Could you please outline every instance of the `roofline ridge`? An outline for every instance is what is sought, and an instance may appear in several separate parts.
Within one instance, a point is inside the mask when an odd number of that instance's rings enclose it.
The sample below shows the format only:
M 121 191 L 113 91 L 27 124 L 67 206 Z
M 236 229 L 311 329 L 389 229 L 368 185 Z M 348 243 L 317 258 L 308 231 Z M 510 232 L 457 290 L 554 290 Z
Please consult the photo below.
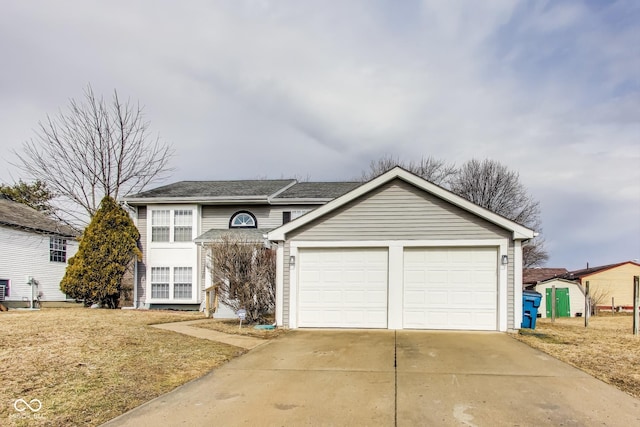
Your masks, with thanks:
M 272 200 L 272 199 L 277 197 L 277 196 L 285 191 L 290 188 L 298 184 L 298 183 L 297 179 L 292 179 L 289 183 L 289 184 L 283 187 L 279 190 L 272 194 L 268 196 L 267 197 L 267 201 L 270 205 Z

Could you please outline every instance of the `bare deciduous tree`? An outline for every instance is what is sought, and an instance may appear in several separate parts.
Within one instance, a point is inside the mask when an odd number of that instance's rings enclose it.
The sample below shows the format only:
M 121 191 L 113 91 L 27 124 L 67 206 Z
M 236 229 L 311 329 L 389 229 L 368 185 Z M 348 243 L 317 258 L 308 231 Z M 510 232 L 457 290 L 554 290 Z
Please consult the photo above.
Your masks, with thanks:
M 591 315 L 599 315 L 599 307 L 604 305 L 608 301 L 610 294 L 605 288 L 592 286 L 589 291 L 589 300 Z
M 110 103 L 95 95 L 89 85 L 81 102 L 71 99 L 68 110 L 39 123 L 35 138 L 23 144 L 23 151 L 16 154 L 20 161 L 18 166 L 35 180 L 42 181 L 63 200 L 61 208 L 72 220 L 86 222 L 86 216 L 92 217 L 104 196 L 118 197 L 141 191 L 144 187 L 162 177 L 164 173 L 169 171 L 168 163 L 174 152 L 170 146 L 149 135 L 149 123 L 144 119 L 143 108 L 128 101 L 122 102 L 115 91 Z
M 368 181 L 386 172 L 396 166 L 399 166 L 429 181 L 438 185 L 445 185 L 450 178 L 456 173 L 456 169 L 454 165 L 448 164 L 443 161 L 430 156 L 424 157 L 419 161 L 404 162 L 391 155 L 387 155 L 379 159 L 371 161 L 369 169 L 363 172 L 360 178 L 363 182 Z
M 362 173 L 361 180 L 366 181 L 374 178 L 397 166 L 399 166 L 451 191 L 476 204 L 536 231 L 541 232 L 540 210 L 539 203 L 532 198 L 520 181 L 518 173 L 510 170 L 498 162 L 487 159 L 483 161 L 471 160 L 459 167 L 431 157 L 424 157 L 418 162 L 403 162 L 398 158 L 391 155 L 387 155 L 377 160 L 371 161 L 368 169 Z M 537 237 L 526 245 L 523 249 L 523 264 L 525 268 L 543 265 L 548 260 L 548 255 L 544 247 L 544 241 L 543 237 Z
M 547 252 L 544 247 L 545 240 L 543 236 L 539 235 L 534 239 L 523 246 L 523 268 L 530 268 L 544 265 L 549 257 Z
M 539 202 L 533 199 L 519 179 L 519 174 L 509 169 L 497 161 L 486 159 L 482 161 L 472 159 L 461 166 L 450 181 L 450 187 L 451 191 L 480 206 L 536 231 L 541 232 L 540 208 Z M 548 259 L 548 255 L 543 246 L 544 240 L 536 238 L 527 245 L 523 251 L 523 267 L 530 267 L 541 265 Z
M 276 258 L 274 250 L 265 248 L 263 244 L 237 239 L 230 236 L 223 236 L 221 240 L 210 245 L 212 255 L 211 264 L 213 280 L 220 287 L 219 299 L 234 310 L 245 309 L 247 313 L 246 318 L 248 322 L 266 321 L 267 315 L 274 312 L 275 302 Z

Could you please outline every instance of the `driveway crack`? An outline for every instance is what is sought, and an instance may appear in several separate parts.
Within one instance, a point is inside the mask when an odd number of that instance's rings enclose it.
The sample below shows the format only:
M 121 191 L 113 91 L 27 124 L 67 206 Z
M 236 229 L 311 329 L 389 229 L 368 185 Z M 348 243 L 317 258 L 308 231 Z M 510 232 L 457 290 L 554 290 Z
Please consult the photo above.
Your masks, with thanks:
M 397 427 L 397 419 L 398 397 L 398 381 L 397 358 L 397 329 L 394 333 L 394 363 L 395 385 L 395 390 L 394 413 L 394 425 Z

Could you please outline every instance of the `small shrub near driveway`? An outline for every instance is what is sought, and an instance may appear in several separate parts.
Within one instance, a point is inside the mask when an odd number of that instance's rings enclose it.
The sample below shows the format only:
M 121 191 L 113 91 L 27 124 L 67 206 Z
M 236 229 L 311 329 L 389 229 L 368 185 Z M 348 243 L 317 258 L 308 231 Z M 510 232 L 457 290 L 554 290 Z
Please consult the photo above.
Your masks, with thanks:
M 538 319 L 535 330 L 521 329 L 515 338 L 554 357 L 572 365 L 607 383 L 611 384 L 635 397 L 640 398 L 640 337 L 632 335 L 632 316 L 621 314 L 613 316 L 604 314 L 590 318 L 588 328 L 584 328 L 584 318 L 560 318 L 553 322 L 549 319 Z
M 0 426 L 38 426 L 99 425 L 182 384 L 199 377 L 244 352 L 237 347 L 154 328 L 148 325 L 203 318 L 202 313 L 157 311 L 119 310 L 101 310 L 82 308 L 50 309 L 38 311 L 22 311 L 14 310 L 0 314 L 0 369 L 2 380 L 0 384 Z M 30 403 L 34 398 L 41 402 L 42 408 L 36 412 L 15 410 L 14 404 L 18 398 Z

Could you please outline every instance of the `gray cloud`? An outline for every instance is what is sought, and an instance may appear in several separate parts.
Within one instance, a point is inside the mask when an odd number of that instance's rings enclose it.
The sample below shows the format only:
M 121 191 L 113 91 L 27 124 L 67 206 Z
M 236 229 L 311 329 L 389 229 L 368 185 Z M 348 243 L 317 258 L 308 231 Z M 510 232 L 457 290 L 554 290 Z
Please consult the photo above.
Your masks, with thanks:
M 403 2 L 230 1 L 177 3 L 148 1 L 92 3 L 70 0 L 54 2 L 11 2 L 0 16 L 0 58 L 0 143 L 4 160 L 11 160 L 10 151 L 32 136 L 38 121 L 66 106 L 70 97 L 80 97 L 87 82 L 108 97 L 115 87 L 121 95 L 144 103 L 152 128 L 178 150 L 174 180 L 297 176 L 318 179 L 352 179 L 374 158 L 389 153 L 406 160 L 429 154 L 459 164 L 471 158 L 493 157 L 520 172 L 521 178 L 542 205 L 545 234 L 554 266 L 579 267 L 587 260 L 595 264 L 640 257 L 640 143 L 640 47 L 640 11 L 635 1 L 598 2 L 472 2 L 409 1 Z M 6 161 L 0 179 L 7 183 L 21 177 Z

